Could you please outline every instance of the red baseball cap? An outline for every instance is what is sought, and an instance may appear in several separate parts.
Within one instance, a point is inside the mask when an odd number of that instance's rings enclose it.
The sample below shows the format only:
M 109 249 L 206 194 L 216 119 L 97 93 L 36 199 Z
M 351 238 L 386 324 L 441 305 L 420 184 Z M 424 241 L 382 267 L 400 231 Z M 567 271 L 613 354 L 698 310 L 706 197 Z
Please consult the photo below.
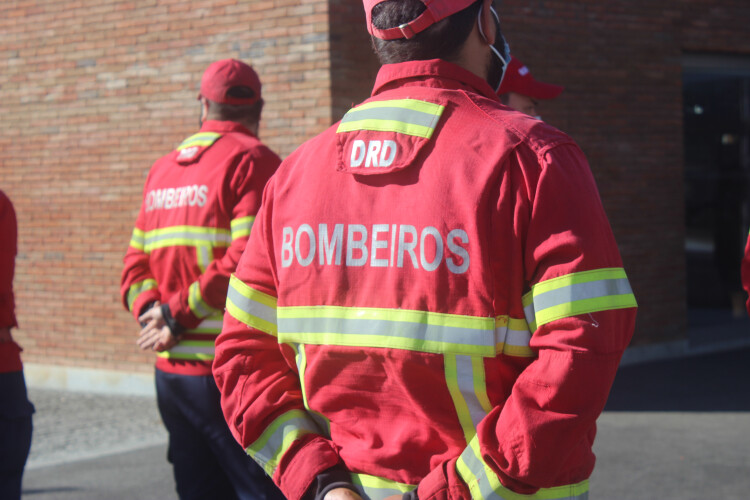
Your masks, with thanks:
M 546 83 L 535 80 L 530 71 L 521 61 L 514 57 L 512 57 L 505 74 L 502 84 L 497 93 L 500 95 L 513 92 L 527 96 L 536 99 L 542 100 L 555 98 L 565 89 L 562 86 Z
M 372 25 L 372 10 L 376 5 L 386 0 L 363 0 L 366 16 L 368 32 L 375 37 L 385 40 L 390 40 L 402 38 L 410 39 L 423 30 L 447 17 L 468 7 L 477 0 L 419 0 L 426 5 L 426 10 L 415 19 L 407 23 L 397 27 L 385 29 L 379 29 Z
M 257 74 L 250 65 L 235 59 L 224 59 L 212 63 L 205 71 L 202 77 L 199 98 L 202 96 L 214 102 L 233 105 L 249 105 L 258 101 L 261 96 L 261 83 Z M 253 97 L 235 97 L 228 95 L 228 91 L 235 87 L 247 87 L 253 91 Z

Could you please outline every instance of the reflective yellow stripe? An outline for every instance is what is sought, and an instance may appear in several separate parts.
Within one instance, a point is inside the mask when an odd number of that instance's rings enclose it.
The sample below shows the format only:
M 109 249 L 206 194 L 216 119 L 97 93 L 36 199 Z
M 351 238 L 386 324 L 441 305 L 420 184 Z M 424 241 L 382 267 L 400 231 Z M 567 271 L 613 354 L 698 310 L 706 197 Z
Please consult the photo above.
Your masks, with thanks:
M 305 379 L 306 367 L 307 362 L 305 346 L 299 344 L 296 348 L 297 355 L 296 358 L 296 362 L 298 369 L 303 400 L 303 403 L 309 415 L 316 423 L 320 429 L 324 431 L 325 436 L 330 439 L 330 420 L 322 414 L 311 409 L 308 402 Z
M 213 340 L 181 340 L 179 344 L 167 351 L 157 353 L 157 356 L 164 358 L 206 361 L 214 359 L 215 355 L 215 345 Z
M 278 417 L 263 433 L 257 440 L 245 450 L 255 461 L 261 465 L 269 476 L 273 476 L 275 470 L 284 454 L 295 441 L 307 434 L 320 432 L 315 423 L 304 410 L 292 410 Z
M 226 310 L 234 318 L 250 327 L 254 328 L 274 336 L 277 336 L 277 307 L 276 309 L 277 299 L 271 296 L 251 288 L 232 274 L 230 281 L 227 297 Z
M 144 251 L 149 252 L 155 249 L 176 246 L 204 246 L 208 245 L 218 247 L 225 247 L 231 245 L 231 233 L 228 229 L 208 227 L 192 226 L 173 226 L 154 230 L 146 232 L 144 236 Z
M 465 316 L 409 310 L 362 308 L 351 308 L 332 306 L 313 306 L 309 307 L 281 307 L 277 309 L 279 341 L 285 343 L 393 348 L 423 352 L 461 354 L 495 357 L 494 318 Z
M 188 305 L 192 313 L 199 318 L 204 318 L 213 315 L 219 314 L 220 310 L 209 305 L 203 300 L 199 282 L 195 281 L 189 286 Z
M 366 499 L 382 499 L 394 495 L 401 495 L 413 490 L 418 486 L 398 482 L 374 476 L 364 474 L 350 473 L 352 483 L 359 491 L 361 496 Z
M 206 318 L 195 328 L 186 330 L 186 333 L 209 334 L 216 334 L 218 335 L 221 331 L 223 324 L 223 319 L 222 312 L 219 313 Z
M 129 246 L 141 251 L 144 251 L 145 247 L 145 232 L 137 228 L 134 228 L 129 245 Z
M 180 151 L 183 149 L 194 146 L 203 147 L 211 146 L 216 140 L 222 136 L 218 133 L 208 132 L 199 132 L 186 139 L 178 146 L 177 150 Z
M 532 291 L 524 297 L 523 303 L 528 315 L 533 314 L 534 320 L 529 323 L 533 329 L 555 320 L 576 315 L 608 310 L 637 307 L 636 301 L 624 270 L 620 268 L 606 268 L 570 274 L 538 283 L 532 287 Z
M 336 133 L 364 130 L 394 132 L 430 139 L 439 119 L 444 110 L 444 106 L 412 99 L 399 99 L 401 100 L 377 101 L 364 104 L 350 110 L 342 119 Z
M 459 475 L 469 488 L 472 499 L 493 500 L 584 500 L 588 499 L 589 481 L 585 480 L 577 484 L 541 489 L 531 495 L 524 495 L 516 493 L 502 486 L 497 477 L 481 458 L 478 440 L 475 436 L 456 462 L 456 469 Z
M 248 216 L 246 217 L 239 218 L 231 221 L 231 233 L 232 241 L 242 237 L 247 237 L 250 233 L 256 216 Z
M 531 336 L 531 332 L 527 321 L 523 319 L 512 318 L 506 315 L 496 318 L 495 323 L 496 347 L 496 352 L 512 356 L 525 357 L 533 357 L 535 354 L 529 346 Z
M 132 312 L 133 305 L 139 296 L 143 293 L 149 290 L 157 289 L 158 286 L 156 281 L 153 279 L 148 279 L 135 283 L 129 287 L 127 295 L 128 310 Z

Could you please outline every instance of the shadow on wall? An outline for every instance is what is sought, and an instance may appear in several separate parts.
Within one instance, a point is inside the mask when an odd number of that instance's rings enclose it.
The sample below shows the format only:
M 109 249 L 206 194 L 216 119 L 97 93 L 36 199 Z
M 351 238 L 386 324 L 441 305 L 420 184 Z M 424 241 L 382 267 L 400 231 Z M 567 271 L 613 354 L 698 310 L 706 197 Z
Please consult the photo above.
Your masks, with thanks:
M 750 411 L 750 376 L 747 371 L 750 364 L 750 348 L 746 347 L 738 350 L 621 367 L 614 383 L 605 411 L 646 411 L 743 412 Z

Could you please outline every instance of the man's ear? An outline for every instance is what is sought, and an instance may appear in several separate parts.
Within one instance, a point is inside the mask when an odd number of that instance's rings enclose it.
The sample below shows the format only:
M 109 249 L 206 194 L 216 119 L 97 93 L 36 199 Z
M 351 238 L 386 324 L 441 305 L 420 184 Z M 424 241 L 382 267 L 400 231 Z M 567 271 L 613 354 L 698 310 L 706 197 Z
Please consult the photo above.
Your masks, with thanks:
M 201 118 L 200 118 L 202 122 L 207 120 L 208 119 L 208 115 L 210 104 L 210 103 L 207 99 L 203 98 L 200 99 L 201 105 Z
M 479 32 L 485 42 L 492 46 L 495 42 L 496 32 L 496 22 L 491 10 L 493 0 L 483 0 L 482 6 L 479 12 L 478 19 L 478 24 Z

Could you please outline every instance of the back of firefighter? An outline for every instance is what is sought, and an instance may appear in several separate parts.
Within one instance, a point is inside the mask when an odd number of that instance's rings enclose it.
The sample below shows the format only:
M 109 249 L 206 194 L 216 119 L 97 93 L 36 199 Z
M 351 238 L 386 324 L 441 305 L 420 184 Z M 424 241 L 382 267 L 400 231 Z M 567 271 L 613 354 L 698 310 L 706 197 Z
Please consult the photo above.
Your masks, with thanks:
M 267 471 L 288 498 L 358 499 L 363 498 L 459 499 L 585 498 L 594 462 L 595 421 L 603 408 L 621 356 L 633 332 L 636 304 L 585 156 L 569 137 L 541 122 L 501 105 L 496 95 L 508 53 L 490 0 L 364 0 L 368 27 L 382 65 L 370 99 L 350 110 L 341 121 L 287 157 L 267 187 L 255 228 L 230 284 L 222 334 L 218 337 L 214 374 L 222 395 L 222 409 L 236 438 Z
M 257 135 L 262 105 L 260 80 L 252 68 L 241 61 L 229 59 L 215 62 L 206 69 L 201 82 L 201 130 L 153 165 L 146 181 L 142 203 L 124 263 L 121 288 L 124 304 L 142 326 L 137 343 L 143 349 L 157 352 L 156 383 L 158 406 L 169 435 L 168 459 L 173 465 L 177 491 L 181 499 L 241 498 L 246 499 L 283 498 L 273 482 L 246 454 L 233 438 L 222 416 L 218 391 L 211 375 L 215 339 L 219 332 L 229 279 L 245 246 L 259 208 L 264 187 L 280 162 L 278 156 L 260 142 Z
M 17 248 L 17 222 L 14 208 L 7 195 L 0 190 L 0 498 L 4 500 L 16 500 L 21 498 L 22 476 L 31 446 L 33 405 L 28 400 L 22 362 L 20 355 L 22 350 L 12 337 L 11 329 L 18 326 L 15 314 L 15 303 L 13 289 L 13 281 Z

